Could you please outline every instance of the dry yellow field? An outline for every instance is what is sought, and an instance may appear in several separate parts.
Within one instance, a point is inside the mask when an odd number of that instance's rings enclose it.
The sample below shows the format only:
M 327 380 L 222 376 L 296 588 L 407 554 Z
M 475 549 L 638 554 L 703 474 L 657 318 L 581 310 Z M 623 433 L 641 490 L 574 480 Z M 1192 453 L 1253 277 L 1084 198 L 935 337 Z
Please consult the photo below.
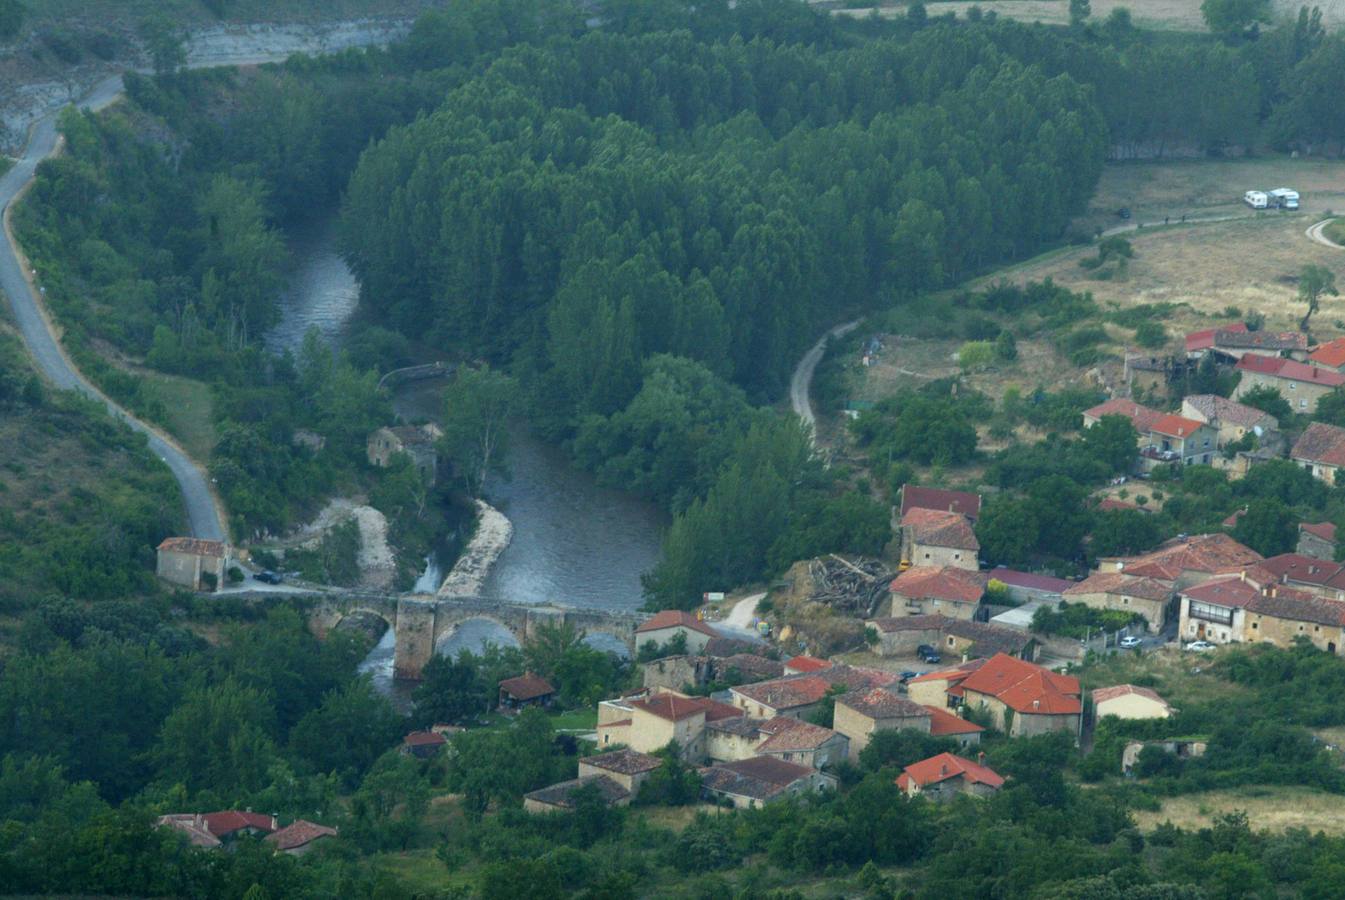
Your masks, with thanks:
M 1320 831 L 1333 835 L 1345 834 L 1345 807 L 1339 796 L 1299 787 L 1280 787 L 1276 788 L 1250 788 L 1232 791 L 1215 791 L 1165 800 L 1160 812 L 1137 812 L 1133 814 L 1139 827 L 1146 832 L 1167 821 L 1188 830 L 1212 826 L 1217 815 L 1237 810 L 1246 811 L 1251 829 L 1282 832 L 1292 828 L 1305 828 L 1312 832 Z

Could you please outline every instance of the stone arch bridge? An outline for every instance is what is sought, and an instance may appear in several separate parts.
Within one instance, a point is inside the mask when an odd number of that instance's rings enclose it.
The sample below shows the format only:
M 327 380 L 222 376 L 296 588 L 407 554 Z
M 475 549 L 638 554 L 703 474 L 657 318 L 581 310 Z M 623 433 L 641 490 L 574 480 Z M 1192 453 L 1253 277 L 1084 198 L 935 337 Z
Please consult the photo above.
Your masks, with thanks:
M 625 645 L 633 656 L 635 651 L 635 630 L 645 617 L 637 613 L 563 607 L 554 605 L 528 606 L 474 597 L 437 598 L 428 594 L 377 594 L 357 591 L 317 598 L 308 611 L 310 628 L 322 637 L 352 614 L 367 613 L 383 619 L 394 631 L 396 638 L 394 669 L 396 678 L 418 679 L 424 666 L 432 659 L 438 646 L 464 622 L 478 619 L 492 622 L 509 631 L 522 645 L 540 625 L 568 623 L 589 635 L 601 634 L 611 636 Z

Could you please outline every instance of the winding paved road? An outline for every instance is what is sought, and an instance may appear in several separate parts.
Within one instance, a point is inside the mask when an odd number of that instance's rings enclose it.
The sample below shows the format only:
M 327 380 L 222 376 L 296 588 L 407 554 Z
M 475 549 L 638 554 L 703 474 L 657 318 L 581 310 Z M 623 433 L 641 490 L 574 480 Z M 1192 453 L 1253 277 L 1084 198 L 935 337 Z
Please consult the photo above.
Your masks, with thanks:
M 0 243 L 0 288 L 6 294 L 19 329 L 37 368 L 60 390 L 76 390 L 102 403 L 113 417 L 147 437 L 149 448 L 170 468 L 181 489 L 192 537 L 213 540 L 228 540 L 225 512 L 210 488 L 206 472 L 181 447 L 158 430 L 135 417 L 96 388 L 81 374 L 59 344 L 35 287 L 26 276 L 17 244 L 9 225 L 10 206 L 32 181 L 38 163 L 56 153 L 61 145 L 56 126 L 59 110 L 46 114 L 33 125 L 23 156 L 0 180 L 0 211 L 3 215 L 3 239 Z M 124 86 L 120 73 L 100 81 L 78 104 L 80 109 L 99 110 L 119 99 Z M 291 54 L 293 47 L 282 52 L 241 56 L 219 56 L 188 63 L 191 68 L 254 64 L 284 60 Z M 321 44 L 312 48 L 313 52 L 322 52 Z
M 843 336 L 858 327 L 860 320 L 856 320 L 834 327 L 821 337 L 815 345 L 802 357 L 792 376 L 790 390 L 791 405 L 795 413 L 813 430 L 815 439 L 815 416 L 811 405 L 810 394 L 811 383 L 815 370 L 823 355 L 828 339 Z

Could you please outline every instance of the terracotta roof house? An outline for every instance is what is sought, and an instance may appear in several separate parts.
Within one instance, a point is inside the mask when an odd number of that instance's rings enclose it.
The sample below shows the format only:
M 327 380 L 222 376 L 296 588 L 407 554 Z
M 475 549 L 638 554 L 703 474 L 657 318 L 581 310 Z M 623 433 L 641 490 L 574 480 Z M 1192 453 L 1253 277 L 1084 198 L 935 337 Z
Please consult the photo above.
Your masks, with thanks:
M 581 758 L 578 764 L 578 773 L 580 777 L 603 775 L 619 784 L 633 796 L 637 794 L 640 786 L 652 771 L 660 767 L 663 762 L 662 758 L 627 749 L 623 749 Z
M 1314 476 L 1330 485 L 1335 485 L 1340 469 L 1345 467 L 1345 429 L 1315 421 L 1307 428 L 1295 443 L 1290 453 L 1291 460 L 1310 470 Z
M 955 715 L 947 710 L 938 706 L 929 705 L 925 707 L 930 712 L 930 736 L 953 739 L 963 748 L 979 745 L 984 728 L 981 726 Z
M 1083 427 L 1088 428 L 1099 423 L 1103 417 L 1111 415 L 1121 416 L 1130 420 L 1142 442 L 1146 440 L 1152 424 L 1163 416 L 1163 413 L 1144 406 L 1126 398 L 1113 398 L 1083 412 Z
M 963 701 L 967 707 L 986 709 L 995 726 L 1012 737 L 1029 736 L 1054 731 L 1066 731 L 1077 736 L 1081 725 L 1081 690 L 1078 679 L 1056 673 L 1037 665 L 1002 654 L 998 654 L 960 683 Z
M 978 494 L 924 487 L 907 484 L 902 489 L 900 516 L 904 518 L 907 513 L 913 509 L 923 509 L 958 513 L 973 521 L 978 518 L 981 506 L 981 498 Z
M 1345 602 L 1318 597 L 1307 593 L 1282 587 L 1275 587 L 1258 593 L 1244 608 L 1242 638 L 1248 642 L 1266 642 L 1285 649 L 1291 648 L 1298 639 L 1306 639 L 1318 649 L 1336 655 L 1342 654 L 1345 643 Z
M 933 671 L 915 677 L 906 682 L 907 696 L 912 700 L 923 705 L 930 706 L 957 707 L 962 704 L 962 695 L 961 684 L 971 675 L 985 664 L 988 660 L 977 658 L 952 667 Z
M 720 637 L 718 632 L 691 613 L 678 610 L 665 610 L 657 613 L 636 628 L 636 644 L 641 647 L 649 642 L 662 647 L 679 634 L 685 637 L 688 652 L 693 654 L 703 652 L 711 639 Z
M 498 706 L 502 712 L 511 713 L 530 706 L 549 706 L 555 694 L 555 688 L 546 680 L 529 672 L 523 675 L 503 680 L 499 683 Z
M 1266 357 L 1249 354 L 1242 357 L 1236 367 L 1242 376 L 1232 397 L 1236 400 L 1259 387 L 1268 387 L 1278 391 L 1289 403 L 1295 412 L 1312 414 L 1315 410 L 1319 399 L 1345 385 L 1345 376 L 1335 371 L 1277 357 Z
M 1261 437 L 1278 430 L 1279 422 L 1275 417 L 1256 408 L 1212 394 L 1186 396 L 1182 403 L 1182 416 L 1210 425 L 1217 430 L 1217 441 L 1220 448 L 1228 443 L 1239 440 L 1250 432 Z
M 524 795 L 523 808 L 529 813 L 545 813 L 561 811 L 572 811 L 575 807 L 575 793 L 586 787 L 593 786 L 605 804 L 609 806 L 627 806 L 631 796 L 629 791 L 612 779 L 604 775 L 592 775 L 558 783 L 529 793 Z
M 1307 354 L 1308 342 L 1305 333 L 1295 331 L 1283 332 L 1251 331 L 1246 329 L 1227 328 L 1216 330 L 1213 349 L 1232 359 L 1239 359 L 1251 354 L 1269 358 L 1276 358 L 1282 354 L 1302 358 Z
M 222 844 L 220 839 L 211 833 L 205 823 L 201 814 L 188 814 L 170 814 L 159 816 L 155 823 L 156 827 L 165 827 L 172 828 L 184 835 L 192 846 L 207 849 L 219 848 Z
M 1338 633 L 1321 631 L 1322 621 L 1315 632 L 1309 628 L 1315 617 L 1330 616 L 1331 607 L 1318 607 L 1318 603 L 1337 603 L 1282 584 L 1259 585 L 1251 579 L 1240 575 L 1215 578 L 1183 590 L 1181 596 L 1180 639 L 1184 641 L 1202 640 L 1222 644 L 1244 641 L 1264 641 L 1288 647 L 1297 635 L 1316 639 L 1325 650 L 1327 642 L 1333 645 L 1332 653 L 1341 646 Z M 1266 617 L 1304 624 L 1304 629 L 1267 621 L 1261 624 Z M 1255 612 L 1258 624 L 1254 629 L 1250 624 L 1249 611 Z
M 1298 544 L 1296 550 L 1300 554 L 1322 560 L 1334 560 L 1337 543 L 1335 523 L 1328 522 L 1320 523 L 1300 523 Z
M 1148 435 L 1148 445 L 1140 451 L 1141 466 L 1150 469 L 1159 464 L 1168 463 L 1178 463 L 1186 465 L 1211 463 L 1217 448 L 1217 429 L 1198 420 L 1166 413 L 1151 423 Z
M 1091 573 L 1089 577 L 1064 591 L 1062 597 L 1066 602 L 1083 604 L 1092 608 L 1144 615 L 1150 633 L 1160 633 L 1166 624 L 1175 589 L 1171 582 L 1114 571 Z
M 875 688 L 862 693 L 844 694 L 836 699 L 833 721 L 833 728 L 848 738 L 851 759 L 856 760 L 872 738 L 873 733 L 881 730 L 908 729 L 929 733 L 931 726 L 931 714 L 925 706 L 882 688 Z
M 784 674 L 808 674 L 831 668 L 832 664 L 830 661 L 816 658 L 805 655 L 800 655 L 792 658 L 784 663 Z
M 278 823 L 273 816 L 246 811 L 229 810 L 203 814 L 201 817 L 208 831 L 222 840 L 244 834 L 258 835 L 271 833 L 278 829 Z
M 979 568 L 978 554 L 980 546 L 970 520 L 959 513 L 916 508 L 903 515 L 901 521 L 901 559 L 914 565 L 931 567 L 948 566 L 975 571 Z
M 1264 559 L 1249 566 L 1244 571 L 1244 577 L 1262 587 L 1274 583 L 1280 583 L 1312 589 L 1330 588 L 1332 580 L 1342 574 L 1342 566 L 1334 561 L 1321 559 L 1298 553 L 1287 553 Z
M 934 567 L 917 566 L 899 574 L 890 584 L 890 616 L 940 614 L 955 618 L 972 619 L 980 604 L 989 578 L 986 574 L 950 566 Z
M 824 768 L 847 758 L 849 741 L 845 735 L 835 730 L 788 717 L 778 717 L 761 723 L 758 728 L 762 739 L 755 749 L 757 755 L 776 757 L 785 761 L 820 769 Z
M 1219 332 L 1230 333 L 1247 332 L 1248 328 L 1245 323 L 1240 322 L 1191 332 L 1185 335 L 1185 347 L 1188 357 L 1196 357 L 1203 356 L 1205 352 L 1214 348 L 1216 336 Z
M 213 590 L 223 585 L 230 555 L 228 545 L 223 542 L 186 537 L 170 537 L 163 540 L 157 547 L 156 575 L 161 579 L 196 591 Z
M 447 741 L 443 735 L 432 731 L 415 731 L 405 735 L 401 749 L 402 753 L 414 756 L 422 759 L 431 757 L 446 745 Z
M 998 791 L 1004 783 L 1004 778 L 979 762 L 974 762 L 950 753 L 942 753 L 906 767 L 897 780 L 898 787 L 910 797 L 923 796 L 936 802 L 945 802 L 960 794 L 976 797 L 986 797 Z
M 784 666 L 781 662 L 754 654 L 740 654 L 712 659 L 713 674 L 719 680 L 728 681 L 730 675 L 736 672 L 740 680 L 752 681 L 778 678 L 785 674 Z
M 702 789 L 707 798 L 730 801 L 738 808 L 759 807 L 784 797 L 834 788 L 837 779 L 815 769 L 769 756 L 759 756 L 753 758 L 713 765 L 702 770 Z
M 339 834 L 337 829 L 300 819 L 267 836 L 264 841 L 282 852 L 297 856 L 307 853 L 321 839 L 335 837 Z
M 1128 684 L 1123 684 L 1099 688 L 1092 692 L 1095 719 L 1100 719 L 1110 715 L 1123 719 L 1135 719 L 1168 718 L 1172 713 L 1172 709 L 1165 700 L 1150 688 Z
M 1345 338 L 1338 338 L 1320 345 L 1308 355 L 1308 361 L 1313 364 L 1339 372 L 1345 372 Z
M 1260 555 L 1222 532 L 1171 539 L 1152 551 L 1136 557 L 1105 558 L 1099 561 L 1098 571 L 1122 571 L 1128 574 L 1173 582 L 1179 589 L 1205 580 L 1211 575 L 1237 572 L 1261 560 Z
M 666 692 L 628 702 L 632 717 L 625 727 L 625 742 L 632 749 L 642 753 L 654 753 L 662 748 L 675 739 L 687 760 L 701 760 L 705 755 L 705 731 L 707 724 L 722 719 L 743 716 L 743 711 L 737 707 L 707 698 L 683 696 L 673 692 Z M 601 746 L 604 730 L 610 735 L 614 726 L 621 727 L 615 721 L 605 728 L 599 728 L 599 738 Z M 618 729 L 615 733 L 619 741 L 622 732 Z
M 730 691 L 734 704 L 753 717 L 767 719 L 782 715 L 800 718 L 818 706 L 832 689 L 833 682 L 819 675 L 787 676 L 769 681 L 731 687 Z

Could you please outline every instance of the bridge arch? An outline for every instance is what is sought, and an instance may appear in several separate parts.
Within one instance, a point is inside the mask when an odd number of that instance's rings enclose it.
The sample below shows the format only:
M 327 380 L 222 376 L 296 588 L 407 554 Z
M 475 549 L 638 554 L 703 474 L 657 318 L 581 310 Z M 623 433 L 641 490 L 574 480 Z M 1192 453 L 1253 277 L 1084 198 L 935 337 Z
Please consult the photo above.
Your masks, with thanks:
M 453 656 L 465 649 L 479 654 L 483 645 L 488 642 L 503 646 L 522 647 L 520 637 L 513 629 L 496 617 L 483 614 L 479 614 L 446 624 L 443 628 L 436 627 L 436 636 L 434 640 L 434 656 Z

